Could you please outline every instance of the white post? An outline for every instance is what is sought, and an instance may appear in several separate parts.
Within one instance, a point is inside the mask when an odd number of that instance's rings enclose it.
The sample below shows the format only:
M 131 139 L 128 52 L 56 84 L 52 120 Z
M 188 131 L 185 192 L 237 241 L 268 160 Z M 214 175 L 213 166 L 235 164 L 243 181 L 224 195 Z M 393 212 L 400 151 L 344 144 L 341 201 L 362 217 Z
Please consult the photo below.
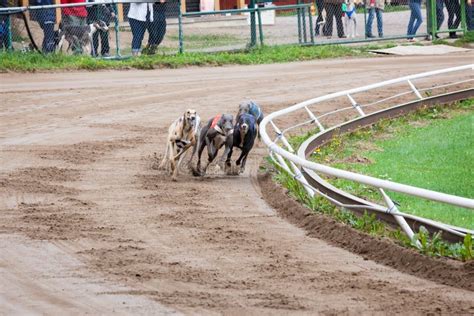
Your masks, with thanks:
M 414 238 L 414 233 L 410 226 L 407 223 L 404 217 L 399 215 L 394 215 L 393 213 L 393 216 L 399 225 L 409 238 L 412 242 Z M 399 211 L 395 204 L 393 202 L 384 191 L 383 189 L 379 188 L 380 191 L 388 207 L 388 208 L 386 213 L 390 214 L 394 212 L 398 213 Z M 416 246 L 420 249 L 421 245 L 418 240 L 417 242 L 416 240 Z
M 319 121 L 316 116 L 312 113 L 313 112 L 309 110 L 307 106 L 304 107 L 307 112 L 312 120 L 314 121 L 320 130 L 320 131 L 324 131 L 325 130 L 323 126 Z
M 352 105 L 358 112 L 361 116 L 365 116 L 365 114 L 358 103 L 348 94 L 347 95 L 347 96 L 349 99 Z
M 423 98 L 412 82 L 408 79 L 407 81 L 411 88 L 414 92 L 415 94 L 419 99 L 423 99 Z

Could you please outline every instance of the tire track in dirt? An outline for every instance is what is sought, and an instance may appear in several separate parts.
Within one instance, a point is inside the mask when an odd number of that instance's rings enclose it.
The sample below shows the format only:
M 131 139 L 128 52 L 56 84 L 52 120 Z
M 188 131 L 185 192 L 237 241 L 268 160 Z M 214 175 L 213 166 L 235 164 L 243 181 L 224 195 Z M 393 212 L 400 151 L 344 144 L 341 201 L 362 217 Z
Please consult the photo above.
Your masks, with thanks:
M 176 184 L 156 168 L 155 152 L 162 153 L 166 128 L 188 105 L 197 108 L 204 120 L 219 111 L 235 111 L 237 104 L 246 94 L 259 100 L 267 112 L 292 102 L 345 87 L 360 85 L 364 80 L 368 83 L 438 66 L 462 64 L 466 55 L 452 57 L 384 59 L 360 60 L 362 65 L 345 61 L 334 61 L 262 66 L 139 72 L 72 73 L 70 83 L 64 82 L 65 74 L 40 74 L 31 78 L 17 75 L 6 85 L 8 106 L 1 106 L 0 119 L 8 118 L 11 124 L 1 130 L 2 157 L 19 157 L 2 165 L 1 172 L 8 179 L 13 175 L 25 179 L 24 168 L 39 168 L 37 173 L 44 185 L 59 185 L 75 190 L 52 192 L 29 192 L 8 183 L 0 188 L 0 195 L 9 197 L 8 207 L 2 206 L 1 218 L 10 226 L 0 226 L 0 233 L 22 232 L 30 237 L 51 240 L 67 254 L 81 259 L 90 271 L 80 268 L 82 279 L 101 271 L 109 284 L 126 284 L 127 288 L 108 286 L 103 292 L 107 296 L 148 297 L 168 306 L 189 313 L 219 313 L 282 314 L 293 312 L 312 314 L 403 312 L 434 313 L 473 313 L 473 292 L 441 285 L 398 272 L 311 237 L 279 217 L 262 199 L 256 181 L 258 167 L 265 150 L 261 146 L 252 153 L 247 172 L 239 177 L 212 175 L 202 179 L 183 174 Z M 35 104 L 48 104 L 48 98 L 29 91 L 59 87 L 70 98 L 81 97 L 71 106 L 67 103 L 52 107 L 35 108 Z M 76 172 L 73 179 L 44 172 L 54 166 Z M 99 82 L 110 92 L 121 96 L 107 101 L 103 91 L 96 88 Z M 19 102 L 31 104 L 17 112 L 9 107 Z M 24 83 L 15 88 L 13 83 L 30 79 L 32 84 Z M 40 214 L 28 222 L 23 216 L 36 213 Z M 52 82 L 44 83 L 42 77 L 52 78 Z M 34 136 L 40 129 L 44 138 Z M 312 83 L 317 77 L 325 82 Z M 160 84 L 168 90 L 160 93 Z M 234 82 L 233 90 L 227 82 Z M 130 97 L 124 90 L 132 90 Z M 54 230 L 58 226 L 66 229 Z

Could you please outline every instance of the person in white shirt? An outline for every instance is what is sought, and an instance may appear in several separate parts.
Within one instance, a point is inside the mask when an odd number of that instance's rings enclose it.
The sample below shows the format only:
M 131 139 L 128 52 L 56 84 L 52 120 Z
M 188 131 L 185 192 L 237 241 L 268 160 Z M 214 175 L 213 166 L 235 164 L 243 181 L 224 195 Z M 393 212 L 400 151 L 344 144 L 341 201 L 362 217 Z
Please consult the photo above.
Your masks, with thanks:
M 132 39 L 132 56 L 137 56 L 140 54 L 142 41 L 146 30 L 150 33 L 151 28 L 153 24 L 153 3 L 131 3 L 129 11 L 127 15 L 131 29 L 133 38 Z

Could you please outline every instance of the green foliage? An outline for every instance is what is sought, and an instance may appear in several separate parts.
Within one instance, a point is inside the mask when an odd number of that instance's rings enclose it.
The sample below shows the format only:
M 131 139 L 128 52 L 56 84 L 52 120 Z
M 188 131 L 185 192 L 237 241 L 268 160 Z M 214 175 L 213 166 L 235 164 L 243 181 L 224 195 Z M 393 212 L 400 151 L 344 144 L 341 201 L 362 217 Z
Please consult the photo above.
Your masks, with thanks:
M 428 231 L 424 226 L 421 226 L 418 232 L 413 236 L 412 245 L 419 248 L 420 252 L 429 256 L 439 256 L 455 258 L 463 261 L 472 260 L 473 256 L 472 235 L 468 234 L 465 237 L 463 243 L 450 244 L 442 240 L 442 231 L 436 233 L 431 236 Z

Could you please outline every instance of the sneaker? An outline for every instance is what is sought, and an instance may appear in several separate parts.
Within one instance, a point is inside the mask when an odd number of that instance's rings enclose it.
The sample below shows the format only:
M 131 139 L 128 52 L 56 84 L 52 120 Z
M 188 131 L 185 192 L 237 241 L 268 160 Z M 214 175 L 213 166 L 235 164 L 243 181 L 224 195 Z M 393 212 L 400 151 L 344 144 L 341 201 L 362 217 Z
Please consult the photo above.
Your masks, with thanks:
M 106 53 L 102 54 L 102 57 L 110 57 L 110 54 L 109 53 Z
M 453 39 L 457 39 L 459 37 L 455 34 L 457 33 L 450 33 L 449 38 Z
M 408 41 L 414 43 L 414 42 L 418 42 L 418 39 L 414 38 L 410 38 L 409 40 L 408 38 Z
M 366 37 L 369 38 L 375 38 L 375 36 L 371 34 L 366 34 Z

